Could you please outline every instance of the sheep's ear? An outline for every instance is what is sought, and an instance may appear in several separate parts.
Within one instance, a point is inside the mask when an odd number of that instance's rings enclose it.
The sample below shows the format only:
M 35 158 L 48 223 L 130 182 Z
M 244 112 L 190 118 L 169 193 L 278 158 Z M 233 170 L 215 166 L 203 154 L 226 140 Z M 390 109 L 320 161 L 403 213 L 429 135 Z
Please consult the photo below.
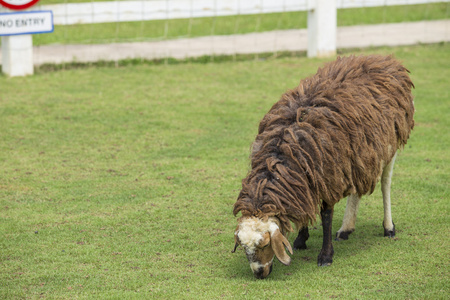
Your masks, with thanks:
M 237 243 L 236 241 L 234 248 L 231 252 L 231 253 L 235 253 L 237 248 L 239 245 L 238 241 Z
M 231 252 L 234 253 L 236 252 L 236 250 L 240 243 L 237 235 L 239 227 L 239 224 L 236 228 L 234 238 L 235 240 L 235 244 L 233 252 L 232 250 Z
M 292 256 L 293 252 L 291 246 L 289 242 L 279 230 L 278 228 L 272 235 L 271 238 L 271 244 L 275 254 L 279 261 L 285 265 L 289 265 L 291 261 L 291 258 L 287 254 L 285 249 L 286 247 Z

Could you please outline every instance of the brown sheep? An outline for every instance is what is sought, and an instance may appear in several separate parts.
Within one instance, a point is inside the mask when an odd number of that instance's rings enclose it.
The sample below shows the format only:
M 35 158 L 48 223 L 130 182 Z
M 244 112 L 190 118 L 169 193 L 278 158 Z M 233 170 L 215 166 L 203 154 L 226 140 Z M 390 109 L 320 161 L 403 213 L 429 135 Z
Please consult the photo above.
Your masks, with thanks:
M 234 215 L 241 213 L 235 233 L 236 247 L 240 244 L 244 248 L 254 274 L 258 278 L 265 278 L 271 273 L 274 254 L 284 265 L 289 265 L 291 260 L 285 250 L 285 246 L 292 255 L 292 249 L 284 234 L 293 230 L 292 221 L 300 232 L 293 245 L 295 249 L 305 249 L 308 236 L 308 224 L 316 222 L 316 215 L 320 212 L 323 229 L 323 245 L 317 260 L 320 267 L 332 264 L 333 252 L 331 227 L 334 205 L 342 198 L 348 196 L 342 227 L 337 231 L 336 240 L 345 239 L 354 231 L 358 205 L 362 195 L 371 194 L 380 178 L 384 207 L 384 236 L 395 236 L 395 228 L 391 218 L 390 197 L 390 186 L 393 167 L 397 151 L 406 144 L 414 124 L 414 108 L 411 90 L 414 86 L 408 75 L 409 71 L 391 56 L 372 55 L 343 57 L 320 68 L 314 76 L 302 80 L 298 87 L 285 93 L 260 122 L 258 134 L 252 146 L 251 161 L 251 170 L 242 183 L 242 189 L 233 210 Z

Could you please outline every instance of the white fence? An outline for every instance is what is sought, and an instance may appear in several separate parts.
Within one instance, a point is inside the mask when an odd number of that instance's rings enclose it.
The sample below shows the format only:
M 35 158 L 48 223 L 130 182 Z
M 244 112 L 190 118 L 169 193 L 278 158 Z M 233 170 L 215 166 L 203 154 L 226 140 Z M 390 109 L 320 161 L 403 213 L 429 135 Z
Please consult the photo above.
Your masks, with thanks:
M 53 10 L 55 25 L 87 24 L 96 23 L 138 21 L 180 19 L 185 18 L 214 17 L 237 15 L 244 15 L 314 10 L 317 0 L 142 0 L 140 1 L 118 1 L 44 5 L 36 5 L 30 10 Z M 348 8 L 406 5 L 448 2 L 440 0 L 337 0 L 333 2 L 337 9 Z M 328 0 L 328 6 L 333 0 Z
M 146 43 L 95 45 L 84 46 L 78 45 L 43 46 L 35 48 L 34 64 L 50 62 L 40 58 L 47 52 L 52 62 L 57 63 L 72 61 L 119 60 L 125 58 L 143 58 L 184 57 L 204 55 L 243 53 L 273 52 L 286 50 L 295 51 L 306 49 L 309 56 L 333 55 L 343 38 L 359 41 L 358 31 L 351 28 L 336 29 L 336 9 L 418 4 L 425 4 L 450 1 L 428 0 L 255 0 L 142 0 L 140 1 L 118 1 L 47 5 L 39 5 L 32 7 L 29 11 L 42 10 L 49 10 L 53 11 L 55 25 L 88 24 L 112 22 L 146 21 L 151 20 L 190 19 L 204 17 L 213 17 L 299 11 L 308 11 L 308 30 L 293 30 L 246 35 L 222 37 L 213 36 L 202 38 Z M 366 26 L 362 29 L 363 35 L 369 32 L 371 36 L 366 45 L 382 45 L 373 33 L 377 33 L 380 39 L 386 34 L 394 34 L 401 44 L 445 41 L 450 40 L 449 19 L 442 22 L 428 22 L 424 24 L 407 24 L 391 27 L 387 30 L 377 25 Z M 11 76 L 22 76 L 33 73 L 33 66 L 24 67 L 24 59 L 16 58 L 19 52 L 24 52 L 27 58 L 33 55 L 33 47 L 30 47 L 31 37 L 2 37 L 2 58 L 3 72 Z M 67 57 L 59 59 L 55 52 L 62 52 Z M 181 48 L 191 48 L 192 52 L 177 51 Z M 125 49 L 129 51 L 120 57 L 119 52 Z M 431 38 L 431 32 L 438 33 L 437 38 Z M 0 12 L 7 12 L 7 9 L 0 7 Z M 217 46 L 221 38 L 223 46 Z M 346 44 L 360 46 L 360 43 Z M 251 45 L 244 49 L 243 44 Z M 5 63 L 5 56 L 10 60 Z M 270 35 L 269 40 L 263 38 Z

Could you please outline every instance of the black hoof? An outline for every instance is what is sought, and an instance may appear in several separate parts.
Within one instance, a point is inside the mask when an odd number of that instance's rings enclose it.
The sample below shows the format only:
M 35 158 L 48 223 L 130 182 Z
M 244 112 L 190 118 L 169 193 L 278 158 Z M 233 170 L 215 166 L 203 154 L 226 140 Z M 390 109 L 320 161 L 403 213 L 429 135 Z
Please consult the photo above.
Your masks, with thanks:
M 392 230 L 386 230 L 388 229 L 384 228 L 384 237 L 388 237 L 392 238 L 395 237 L 395 224 L 393 223 L 394 226 Z M 384 224 L 383 225 L 384 227 Z
M 300 239 L 300 241 L 296 239 L 293 244 L 293 248 L 296 250 L 302 250 L 307 249 L 307 246 L 305 241 L 301 241 Z
M 335 250 L 331 249 L 331 253 L 328 253 L 326 254 L 321 251 L 318 257 L 318 265 L 319 267 L 324 266 L 329 266 L 331 265 L 333 261 L 333 257 L 334 251 Z
M 352 231 L 348 231 L 338 232 L 337 231 L 336 236 L 335 240 L 337 241 L 344 240 L 348 240 L 349 235 L 355 230 L 350 230 Z
M 318 266 L 320 267 L 327 266 L 331 266 L 331 265 L 333 261 L 332 256 L 320 256 L 319 254 L 318 261 Z

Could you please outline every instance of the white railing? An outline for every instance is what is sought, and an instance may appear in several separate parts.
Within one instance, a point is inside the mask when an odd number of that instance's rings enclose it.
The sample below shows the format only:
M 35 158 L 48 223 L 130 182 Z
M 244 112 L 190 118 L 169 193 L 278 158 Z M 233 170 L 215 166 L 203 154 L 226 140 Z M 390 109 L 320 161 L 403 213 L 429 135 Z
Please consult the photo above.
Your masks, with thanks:
M 117 1 L 43 5 L 36 5 L 31 10 L 49 10 L 53 11 L 55 25 L 89 24 L 94 23 L 120 22 L 177 19 L 207 17 L 215 17 L 237 15 L 244 15 L 301 11 L 307 11 L 316 7 L 316 0 L 145 0 L 135 1 Z M 337 9 L 348 8 L 406 5 L 434 3 L 441 2 L 450 2 L 446 0 L 335 0 Z
M 185 18 L 214 17 L 237 15 L 244 15 L 299 11 L 308 11 L 307 37 L 300 42 L 298 37 L 306 35 L 304 30 L 290 39 L 303 48 L 306 44 L 308 57 L 321 56 L 328 56 L 336 53 L 337 38 L 336 9 L 347 8 L 424 4 L 442 2 L 448 3 L 450 0 L 320 0 L 145 0 L 135 1 L 118 1 L 44 5 L 33 6 L 29 11 L 44 10 L 53 10 L 54 24 L 59 26 L 63 25 L 157 20 L 164 20 Z M 2 58 L 3 72 L 10 76 L 21 76 L 33 74 L 33 48 L 31 35 L 2 36 Z M 213 36 L 210 43 L 205 43 L 203 38 L 196 39 L 197 43 L 191 47 L 198 47 L 194 53 L 184 54 L 184 57 L 194 56 L 198 54 L 205 55 L 205 48 L 213 55 L 217 53 Z M 421 32 L 421 37 L 413 38 L 413 43 L 430 41 L 423 38 L 429 33 L 428 26 L 420 24 L 418 30 L 413 23 L 404 26 L 416 28 L 413 33 L 404 30 L 397 34 L 399 38 L 403 35 L 414 36 Z M 439 32 L 431 41 L 450 41 L 448 20 L 443 20 L 446 22 L 433 24 L 433 31 Z M 148 57 L 149 49 L 155 48 L 159 45 L 143 45 L 144 50 L 136 51 L 137 43 L 131 45 L 132 51 L 126 55 L 127 58 Z M 248 42 L 248 36 L 236 36 L 232 42 L 235 53 L 244 53 L 242 47 L 236 44 L 239 39 Z M 277 32 L 275 37 L 272 41 L 264 42 L 264 45 L 271 44 L 283 44 L 283 32 Z M 77 53 L 90 51 L 86 47 L 71 45 Z M 387 43 L 374 42 L 374 37 L 366 45 L 384 45 Z M 289 49 L 298 49 L 298 47 L 278 48 L 274 46 L 272 51 L 277 51 Z M 266 48 L 260 46 L 249 48 L 256 53 Z M 166 56 L 158 53 L 157 58 L 172 56 L 170 51 L 165 50 Z M 97 49 L 101 56 L 89 55 L 106 59 L 104 55 L 104 49 Z M 353 41 L 359 38 L 352 32 L 349 37 Z M 9 12 L 6 8 L 1 7 L 0 12 Z M 118 52 L 115 50 L 120 44 L 110 46 L 115 48 L 111 52 Z M 379 27 L 371 29 L 378 33 Z M 383 34 L 376 34 L 384 38 Z M 63 52 L 70 52 L 65 48 Z M 180 45 L 173 46 L 178 49 Z M 89 56 L 88 61 L 93 61 Z M 91 51 L 95 52 L 91 46 Z

